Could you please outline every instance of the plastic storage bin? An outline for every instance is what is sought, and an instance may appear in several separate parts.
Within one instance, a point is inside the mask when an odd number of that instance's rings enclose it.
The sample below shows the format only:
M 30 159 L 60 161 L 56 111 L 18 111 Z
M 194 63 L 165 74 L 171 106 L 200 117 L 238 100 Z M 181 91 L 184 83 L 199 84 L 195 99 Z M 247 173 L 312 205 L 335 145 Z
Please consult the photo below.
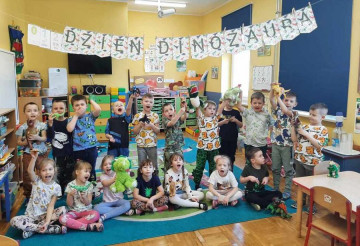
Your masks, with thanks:
M 20 96 L 23 97 L 39 97 L 40 95 L 40 93 L 41 87 L 19 87 Z

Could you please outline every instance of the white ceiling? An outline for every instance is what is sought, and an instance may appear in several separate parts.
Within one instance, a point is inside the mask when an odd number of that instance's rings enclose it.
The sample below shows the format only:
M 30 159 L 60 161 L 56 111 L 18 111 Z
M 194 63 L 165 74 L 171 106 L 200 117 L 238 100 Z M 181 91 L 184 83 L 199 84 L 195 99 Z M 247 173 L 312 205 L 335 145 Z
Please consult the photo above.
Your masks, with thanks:
M 216 9 L 231 1 L 232 0 L 161 0 L 161 2 L 186 3 L 186 8 L 176 8 L 176 14 L 187 15 L 192 15 L 201 16 L 207 14 Z M 99 0 L 101 1 L 124 2 L 128 3 L 128 10 L 133 11 L 152 12 L 157 13 L 157 6 L 148 6 L 135 4 L 133 0 Z M 150 1 L 157 2 L 157 0 L 145 0 Z M 166 9 L 165 7 L 162 9 Z

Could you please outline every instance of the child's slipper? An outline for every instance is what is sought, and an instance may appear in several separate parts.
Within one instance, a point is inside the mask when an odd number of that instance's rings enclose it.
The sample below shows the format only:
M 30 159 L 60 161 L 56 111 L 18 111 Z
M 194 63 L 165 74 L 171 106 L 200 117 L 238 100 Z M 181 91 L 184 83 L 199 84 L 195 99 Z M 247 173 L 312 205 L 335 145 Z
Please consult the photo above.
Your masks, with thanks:
M 87 231 L 95 231 L 102 232 L 104 228 L 104 227 L 102 223 L 90 223 L 92 224 L 88 224 L 87 229 Z

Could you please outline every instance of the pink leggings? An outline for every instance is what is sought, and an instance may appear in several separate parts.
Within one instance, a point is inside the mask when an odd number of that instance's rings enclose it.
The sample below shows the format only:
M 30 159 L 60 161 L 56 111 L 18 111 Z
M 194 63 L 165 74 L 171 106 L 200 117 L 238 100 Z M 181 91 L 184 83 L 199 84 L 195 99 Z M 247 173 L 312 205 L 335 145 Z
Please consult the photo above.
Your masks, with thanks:
M 74 229 L 81 230 L 85 230 L 87 229 L 87 225 L 93 223 L 97 222 L 99 219 L 99 214 L 97 211 L 93 210 L 89 210 L 80 212 L 75 211 L 71 211 L 61 216 L 60 216 L 59 220 L 61 224 L 69 228 Z

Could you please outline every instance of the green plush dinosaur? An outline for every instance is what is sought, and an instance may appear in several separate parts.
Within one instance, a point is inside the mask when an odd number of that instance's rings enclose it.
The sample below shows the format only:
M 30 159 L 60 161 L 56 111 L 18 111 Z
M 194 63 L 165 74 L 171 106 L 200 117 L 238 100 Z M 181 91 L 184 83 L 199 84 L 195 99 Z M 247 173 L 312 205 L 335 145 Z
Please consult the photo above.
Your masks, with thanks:
M 236 86 L 238 87 L 231 88 L 227 90 L 221 99 L 221 101 L 229 100 L 229 105 L 232 106 L 233 106 L 238 103 L 240 99 L 239 96 L 239 94 L 243 91 L 240 88 L 241 85 Z
M 131 178 L 129 174 L 128 175 L 127 170 L 131 168 L 131 162 L 127 157 L 123 156 L 118 156 L 112 163 L 112 170 L 116 172 L 116 179 L 114 183 L 110 186 L 110 189 L 114 192 L 123 192 L 128 188 L 132 188 L 136 187 L 137 183 L 135 179 Z

